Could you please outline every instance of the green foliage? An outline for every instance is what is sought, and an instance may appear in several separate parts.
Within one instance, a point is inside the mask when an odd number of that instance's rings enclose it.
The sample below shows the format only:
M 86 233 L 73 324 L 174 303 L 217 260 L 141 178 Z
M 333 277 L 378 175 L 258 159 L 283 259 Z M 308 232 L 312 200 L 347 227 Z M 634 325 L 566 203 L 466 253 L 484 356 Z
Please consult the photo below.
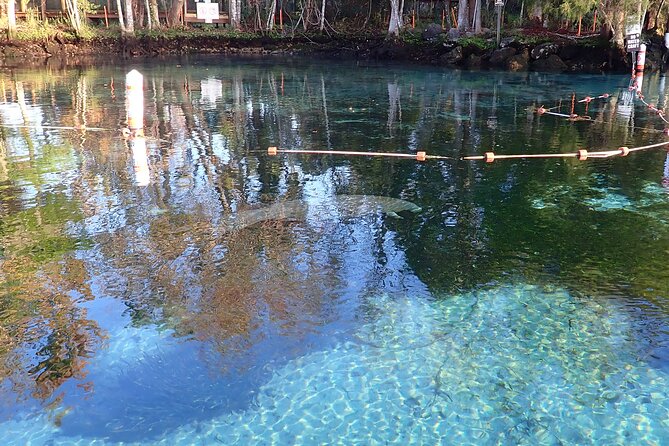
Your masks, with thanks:
M 599 2 L 596 0 L 568 0 L 570 1 L 561 2 L 557 10 L 559 14 L 563 17 L 570 19 L 575 20 L 584 15 L 594 10 L 597 6 Z
M 184 39 L 198 37 L 216 37 L 245 40 L 257 39 L 263 35 L 257 33 L 233 30 L 229 29 L 222 30 L 211 28 L 202 28 L 174 27 L 176 28 L 158 29 L 151 30 L 145 29 L 139 29 L 135 31 L 138 38 L 159 39 Z M 269 37 L 280 37 L 279 33 L 271 33 Z
M 98 27 L 89 27 L 92 36 L 84 39 L 109 39 L 118 38 L 121 36 L 122 32 L 118 24 L 110 24 L 108 28 L 103 25 Z M 143 33 L 145 34 L 148 32 L 143 30 L 139 30 L 135 33 L 139 35 Z
M 481 50 L 485 50 L 494 48 L 496 46 L 494 41 L 485 38 L 481 36 L 473 36 L 469 37 L 464 37 L 459 40 L 459 44 L 464 47 L 473 47 L 477 48 Z
M 610 42 L 605 38 L 601 36 L 596 36 L 579 41 L 579 45 L 585 48 L 593 48 L 608 49 L 610 46 Z
M 506 35 L 514 37 L 516 41 L 522 44 L 529 45 L 536 45 L 554 40 L 552 38 L 546 35 L 528 35 L 523 33 L 522 30 L 515 30 L 510 32 L 506 33 Z
M 103 8 L 101 6 L 88 0 L 78 0 L 78 5 L 81 12 L 85 14 L 90 13 L 94 13 L 99 11 Z
M 230 30 L 225 33 L 225 36 L 233 39 L 237 39 L 248 40 L 253 39 L 259 37 L 259 34 L 252 32 L 237 30 Z
M 424 43 L 424 41 L 420 33 L 415 31 L 408 31 L 400 33 L 400 40 L 405 43 L 411 45 L 420 45 Z
M 18 40 L 33 41 L 41 41 L 48 40 L 60 33 L 58 26 L 48 20 L 43 22 L 39 17 L 38 9 L 31 9 L 26 10 L 25 21 L 19 22 L 18 31 L 16 37 Z
M 88 25 L 84 24 L 81 28 L 79 32 L 79 36 L 78 37 L 85 40 L 89 40 L 94 39 L 97 35 L 96 30 Z

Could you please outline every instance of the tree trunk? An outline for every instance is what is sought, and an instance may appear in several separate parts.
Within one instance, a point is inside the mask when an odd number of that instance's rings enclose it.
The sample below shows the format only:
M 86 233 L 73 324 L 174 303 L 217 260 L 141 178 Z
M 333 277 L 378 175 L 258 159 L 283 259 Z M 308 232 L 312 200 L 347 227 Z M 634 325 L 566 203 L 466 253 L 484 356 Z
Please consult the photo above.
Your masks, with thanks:
M 276 13 L 276 4 L 277 0 L 272 0 L 270 7 L 270 10 L 266 24 L 266 29 L 269 30 L 273 30 L 274 26 L 275 19 Z
M 398 37 L 402 26 L 402 12 L 400 8 L 400 0 L 390 0 L 391 14 L 388 31 L 388 37 Z
M 654 29 L 657 29 L 659 25 L 659 16 L 662 10 L 663 5 L 665 0 L 661 0 L 661 1 L 658 7 L 657 8 L 656 13 L 654 19 Z M 666 29 L 665 27 L 665 31 L 666 33 Z
M 241 25 L 241 0 L 229 0 L 229 15 L 231 27 L 236 30 L 240 29 Z
M 153 29 L 153 19 L 151 15 L 151 11 L 150 7 L 149 0 L 144 0 L 144 4 L 146 12 L 147 25 L 148 29 Z
M 134 22 L 133 9 L 132 0 L 125 0 L 125 11 L 126 29 L 127 34 L 134 34 Z
M 458 5 L 458 31 L 464 31 L 468 30 L 469 6 L 469 0 L 459 0 Z
M 620 48 L 624 48 L 625 19 L 626 16 L 624 10 L 618 10 L 613 12 L 613 20 L 611 26 L 613 32 L 613 36 L 612 40 L 614 44 Z
M 186 0 L 174 0 L 168 12 L 167 23 L 168 27 L 176 27 L 180 25 L 181 18 L 183 14 L 184 2 Z M 231 3 L 235 0 L 231 0 Z
M 256 23 L 255 28 L 261 31 L 263 30 L 263 25 L 261 15 L 260 6 L 260 2 L 255 0 L 254 4 L 256 12 L 256 19 L 255 21 Z
M 149 10 L 150 24 L 152 24 L 154 28 L 160 28 L 160 24 L 158 8 L 158 4 L 157 0 L 149 0 Z
M 323 33 L 324 29 L 325 18 L 326 4 L 326 0 L 322 0 L 321 14 L 320 19 L 320 32 Z
M 536 4 L 529 7 L 528 12 L 529 18 L 533 25 L 536 25 L 544 27 L 543 14 L 543 10 L 541 4 Z
M 314 7 L 313 2 L 315 0 L 306 0 L 300 2 L 301 6 L 301 15 L 300 20 L 302 21 L 303 29 L 306 33 L 307 32 L 311 23 L 311 19 L 313 14 Z
M 117 10 L 119 23 L 119 27 L 121 28 L 122 33 L 125 33 L 126 28 L 125 27 L 125 22 L 123 17 L 123 13 L 122 4 L 121 0 L 116 0 L 117 6 Z
M 7 26 L 8 34 L 8 39 L 10 40 L 14 38 L 16 34 L 17 28 L 16 23 L 16 19 L 15 0 L 7 0 L 7 5 L 8 27 Z
M 75 35 L 80 36 L 81 34 L 82 23 L 79 9 L 79 5 L 78 0 L 66 0 L 66 4 L 67 12 L 68 19 L 75 33 Z
M 133 28 L 144 28 L 146 21 L 145 21 L 148 17 L 148 0 L 133 0 L 133 14 L 134 24 Z
M 474 31 L 477 35 L 482 33 L 481 14 L 481 9 L 482 5 L 481 4 L 481 0 L 476 0 L 475 4 L 474 23 Z

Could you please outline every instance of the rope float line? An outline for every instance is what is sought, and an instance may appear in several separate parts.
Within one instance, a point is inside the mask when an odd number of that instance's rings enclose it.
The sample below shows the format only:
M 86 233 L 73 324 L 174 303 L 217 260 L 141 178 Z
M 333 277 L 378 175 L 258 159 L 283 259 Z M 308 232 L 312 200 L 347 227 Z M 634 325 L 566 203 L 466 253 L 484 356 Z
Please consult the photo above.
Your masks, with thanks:
M 423 151 L 419 151 L 414 154 L 386 153 L 382 152 L 369 152 L 351 151 L 329 150 L 307 150 L 283 149 L 273 146 L 269 146 L 267 152 L 269 156 L 274 156 L 280 153 L 297 154 L 313 154 L 336 155 L 361 156 L 389 157 L 414 159 L 417 161 L 425 161 L 431 159 L 442 159 L 455 160 L 456 158 L 446 156 L 428 155 Z
M 606 93 L 595 97 L 587 96 L 584 98 L 578 101 L 580 103 L 588 103 L 594 100 L 599 99 L 608 99 L 610 96 L 610 94 Z
M 536 112 L 539 116 L 544 114 L 567 118 L 567 120 L 574 122 L 579 121 L 592 121 L 592 117 L 585 115 L 579 115 L 574 113 L 574 107 L 576 103 L 586 103 L 586 114 L 587 112 L 587 108 L 590 102 L 600 99 L 607 99 L 611 96 L 609 93 L 605 93 L 598 96 L 587 96 L 577 101 L 574 94 L 572 97 L 571 104 L 571 113 L 567 114 L 563 113 L 553 112 L 551 110 L 562 107 L 561 105 L 553 107 L 547 108 L 542 105 L 536 109 Z
M 664 146 L 669 146 L 669 141 L 631 148 L 623 146 L 614 150 L 590 152 L 584 149 L 569 153 L 527 154 L 496 154 L 492 152 L 487 152 L 483 155 L 466 156 L 459 158 L 443 156 L 427 155 L 425 151 L 420 151 L 415 154 L 405 154 L 374 152 L 344 151 L 309 150 L 281 149 L 274 146 L 268 147 L 267 155 L 274 156 L 280 153 L 337 155 L 390 157 L 397 158 L 414 159 L 421 162 L 431 159 L 441 159 L 471 161 L 484 161 L 488 163 L 504 159 L 538 159 L 561 158 L 575 158 L 580 161 L 584 161 L 590 158 L 607 158 L 618 155 L 624 157 L 633 152 Z M 541 106 L 535 110 L 538 115 L 547 114 L 566 118 L 570 121 L 592 121 L 592 117 L 585 115 L 580 115 L 573 113 L 575 103 L 585 103 L 587 108 L 588 104 L 594 100 L 611 98 L 610 93 L 605 93 L 598 96 L 587 96 L 577 101 L 574 93 L 571 99 L 571 113 L 567 114 L 549 111 L 562 106 L 547 108 Z M 652 105 L 645 102 L 642 96 L 638 94 L 641 101 L 654 111 L 668 124 L 663 112 Z M 663 133 L 669 136 L 669 129 L 664 129 Z
M 662 110 L 657 108 L 654 104 L 646 102 L 644 96 L 640 93 L 637 92 L 637 97 L 647 108 L 653 112 L 665 123 L 669 125 L 669 121 L 665 117 L 665 112 Z M 669 128 L 663 130 L 663 132 L 669 136 Z
M 280 153 L 299 154 L 314 154 L 337 155 L 390 157 L 395 158 L 413 159 L 417 161 L 424 161 L 432 159 L 438 159 L 470 161 L 484 161 L 489 164 L 496 160 L 509 159 L 537 159 L 560 158 L 575 158 L 580 161 L 584 161 L 591 158 L 607 158 L 618 155 L 624 157 L 634 152 L 665 146 L 669 146 L 669 141 L 648 145 L 631 148 L 623 146 L 614 150 L 590 152 L 584 149 L 569 153 L 527 154 L 496 154 L 493 152 L 487 152 L 483 155 L 463 156 L 465 157 L 455 158 L 446 156 L 428 155 L 424 151 L 420 151 L 415 154 L 406 154 L 375 152 L 343 151 L 311 150 L 281 149 L 274 146 L 268 147 L 267 154 L 274 157 Z

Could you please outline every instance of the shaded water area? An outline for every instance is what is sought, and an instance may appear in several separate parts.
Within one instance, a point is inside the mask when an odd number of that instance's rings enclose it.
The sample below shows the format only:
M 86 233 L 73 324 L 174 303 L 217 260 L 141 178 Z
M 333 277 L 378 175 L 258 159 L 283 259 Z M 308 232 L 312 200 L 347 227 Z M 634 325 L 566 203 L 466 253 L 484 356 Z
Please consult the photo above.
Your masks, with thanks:
M 17 70 L 0 74 L 0 443 L 5 444 L 437 444 L 661 444 L 669 442 L 669 163 L 662 149 L 602 160 L 507 160 L 494 163 L 296 155 L 266 156 L 267 147 L 430 154 L 456 158 L 470 154 L 565 152 L 608 149 L 663 141 L 661 120 L 645 108 L 623 104 L 624 76 L 442 71 L 431 68 L 262 59 L 191 58 L 150 64 L 65 71 Z M 145 141 L 124 139 L 118 129 L 126 125 L 124 74 L 135 67 L 145 75 Z M 530 108 L 542 105 L 570 112 L 572 92 L 579 98 L 612 92 L 612 98 L 587 104 L 591 122 L 570 122 L 555 116 L 536 116 Z M 648 77 L 646 99 L 664 108 L 664 78 Z M 576 113 L 586 113 L 584 102 L 574 104 Z

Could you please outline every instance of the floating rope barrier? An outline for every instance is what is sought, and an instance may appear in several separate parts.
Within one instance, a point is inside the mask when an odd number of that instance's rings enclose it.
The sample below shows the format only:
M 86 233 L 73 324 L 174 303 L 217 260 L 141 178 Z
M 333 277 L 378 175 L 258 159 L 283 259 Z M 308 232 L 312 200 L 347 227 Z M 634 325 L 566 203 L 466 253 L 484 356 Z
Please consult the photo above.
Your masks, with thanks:
M 484 161 L 487 163 L 491 163 L 497 160 L 512 159 L 539 159 L 562 158 L 575 158 L 580 161 L 584 161 L 588 159 L 607 158 L 614 156 L 620 156 L 624 157 L 634 152 L 665 146 L 669 146 L 669 141 L 631 148 L 623 146 L 613 150 L 599 151 L 590 151 L 582 149 L 575 152 L 563 153 L 521 154 L 496 154 L 493 152 L 487 152 L 483 155 L 474 155 L 457 158 L 453 157 L 433 155 L 428 155 L 424 152 L 420 151 L 414 154 L 389 153 L 377 152 L 341 151 L 280 149 L 276 147 L 268 147 L 267 153 L 272 157 L 280 153 L 313 155 L 311 154 L 337 155 L 360 156 L 391 157 L 396 158 L 413 159 L 417 161 L 425 161 L 433 159 L 441 160 Z
M 548 108 L 544 107 L 543 105 L 535 109 L 535 112 L 539 115 L 547 114 L 559 117 L 563 117 L 572 122 L 585 121 L 593 121 L 591 117 L 587 115 L 588 105 L 593 101 L 603 99 L 607 99 L 611 97 L 610 93 L 605 93 L 598 96 L 587 96 L 577 101 L 575 95 L 572 95 L 571 104 L 571 111 L 569 114 L 550 111 L 556 109 L 562 108 L 561 102 L 560 105 Z M 585 115 L 574 114 L 575 104 L 584 102 L 586 107 L 585 111 Z
M 380 152 L 340 151 L 342 150 L 308 150 L 282 149 L 273 146 L 268 147 L 267 154 L 271 156 L 274 156 L 280 153 L 295 154 L 303 154 L 307 155 L 311 154 L 334 155 L 359 156 L 386 157 L 415 159 L 417 161 L 425 161 L 431 159 L 439 159 L 456 160 L 456 158 L 446 156 L 428 155 L 423 151 L 419 151 L 414 154 L 388 153 Z
M 493 152 L 487 152 L 483 155 L 466 156 L 461 158 L 461 160 L 470 161 L 475 161 L 482 160 L 489 164 L 496 160 L 507 159 L 558 158 L 575 158 L 581 161 L 584 161 L 590 158 L 606 158 L 619 155 L 623 157 L 629 155 L 630 153 L 664 146 L 669 146 L 669 141 L 631 148 L 623 146 L 614 150 L 600 151 L 596 151 L 590 152 L 584 149 L 578 150 L 577 152 L 565 153 L 533 154 L 511 154 L 507 155 L 501 154 L 496 154 Z
M 561 153 L 517 154 L 496 154 L 492 151 L 479 155 L 464 156 L 459 158 L 445 156 L 429 155 L 422 151 L 411 154 L 330 150 L 305 150 L 281 149 L 273 146 L 268 148 L 267 152 L 271 157 L 280 153 L 297 154 L 312 154 L 385 157 L 412 159 L 419 161 L 424 161 L 432 159 L 467 161 L 483 161 L 491 163 L 497 160 L 514 159 L 531 159 L 574 158 L 580 161 L 591 159 L 599 159 L 617 156 L 625 157 L 631 153 L 669 145 L 669 141 L 630 148 L 623 146 L 612 150 L 592 151 L 581 149 L 575 152 Z M 570 121 L 588 121 L 595 122 L 589 115 L 579 115 L 574 112 L 575 103 L 585 103 L 587 113 L 588 104 L 595 100 L 605 100 L 610 98 L 611 94 L 605 93 L 598 96 L 587 96 L 577 101 L 574 93 L 571 99 L 571 114 L 550 111 L 562 107 L 562 100 L 558 106 L 547 108 L 542 105 L 534 110 L 539 115 L 546 114 L 565 118 Z M 665 123 L 669 124 L 664 112 L 652 104 L 647 103 L 641 94 L 637 90 L 637 96 L 647 107 L 658 115 Z M 669 136 L 669 128 L 665 128 L 662 133 Z
M 550 115 L 567 118 L 567 120 L 572 121 L 592 121 L 591 117 L 587 115 L 579 115 L 574 113 L 570 114 L 552 112 L 542 106 L 536 109 L 536 113 L 539 115 L 545 114 Z
M 606 93 L 603 94 L 595 97 L 587 96 L 580 100 L 577 101 L 580 103 L 588 103 L 594 100 L 601 99 L 608 99 L 610 96 L 610 94 Z
M 665 116 L 665 112 L 662 110 L 657 108 L 654 104 L 646 102 L 644 97 L 641 93 L 637 92 L 637 99 L 639 99 L 646 107 L 657 115 L 664 123 L 669 125 L 669 121 L 667 120 Z M 669 135 L 669 129 L 665 129 L 665 133 Z

